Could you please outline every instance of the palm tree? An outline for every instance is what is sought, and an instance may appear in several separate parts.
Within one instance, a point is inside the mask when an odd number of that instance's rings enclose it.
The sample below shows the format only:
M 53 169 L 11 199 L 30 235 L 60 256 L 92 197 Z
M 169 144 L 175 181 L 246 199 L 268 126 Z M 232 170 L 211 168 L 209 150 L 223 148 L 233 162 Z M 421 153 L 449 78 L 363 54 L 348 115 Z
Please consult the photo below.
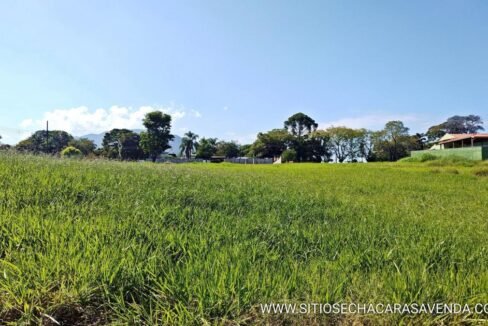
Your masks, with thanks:
M 188 131 L 184 136 L 182 139 L 180 147 L 180 155 L 183 155 L 184 152 L 186 158 L 190 160 L 192 152 L 196 151 L 198 145 L 197 140 L 199 136 L 195 134 L 190 131 Z

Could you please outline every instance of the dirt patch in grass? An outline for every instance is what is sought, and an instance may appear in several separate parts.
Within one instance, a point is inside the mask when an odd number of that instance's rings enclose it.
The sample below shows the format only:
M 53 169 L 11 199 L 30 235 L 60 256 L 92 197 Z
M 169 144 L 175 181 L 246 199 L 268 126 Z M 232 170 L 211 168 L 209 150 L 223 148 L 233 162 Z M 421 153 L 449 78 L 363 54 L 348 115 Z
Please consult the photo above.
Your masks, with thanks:
M 108 324 L 108 315 L 104 308 L 91 306 L 83 307 L 77 304 L 68 304 L 57 307 L 50 315 L 42 315 L 42 325 L 56 326 L 57 325 L 71 325 L 75 326 L 88 325 L 104 325 Z
M 452 168 L 448 169 L 445 169 L 445 172 L 450 174 L 454 174 L 456 175 L 460 173 L 459 170 Z
M 482 169 L 478 169 L 474 171 L 474 175 L 478 176 L 479 177 L 488 177 L 488 168 L 480 168 Z

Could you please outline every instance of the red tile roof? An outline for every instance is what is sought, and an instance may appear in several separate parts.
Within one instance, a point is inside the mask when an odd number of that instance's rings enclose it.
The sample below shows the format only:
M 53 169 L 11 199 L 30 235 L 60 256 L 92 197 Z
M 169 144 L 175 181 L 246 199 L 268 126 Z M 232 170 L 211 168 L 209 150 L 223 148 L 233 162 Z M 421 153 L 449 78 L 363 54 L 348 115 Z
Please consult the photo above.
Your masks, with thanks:
M 478 133 L 474 134 L 451 134 L 453 137 L 440 142 L 440 144 L 443 144 L 458 141 L 466 139 L 472 139 L 470 138 L 477 139 L 487 139 L 488 141 L 488 133 Z

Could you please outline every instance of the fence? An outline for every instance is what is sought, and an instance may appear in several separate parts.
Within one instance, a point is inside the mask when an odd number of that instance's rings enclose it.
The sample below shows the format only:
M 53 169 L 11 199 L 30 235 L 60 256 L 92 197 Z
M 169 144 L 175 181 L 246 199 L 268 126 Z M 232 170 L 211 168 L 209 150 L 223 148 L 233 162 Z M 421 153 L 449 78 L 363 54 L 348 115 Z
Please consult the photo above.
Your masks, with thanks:
M 185 158 L 158 158 L 156 161 L 156 162 L 161 163 L 184 163 L 201 162 L 205 162 L 205 160 L 201 159 L 189 159 L 189 160 Z
M 270 158 L 248 158 L 244 157 L 242 158 L 234 158 L 224 159 L 223 161 L 225 162 L 239 164 L 272 164 L 274 159 Z M 204 162 L 210 162 L 210 160 L 196 159 L 191 159 L 189 160 L 185 158 L 158 158 L 155 162 L 162 163 L 181 163 Z
M 233 158 L 229 159 L 225 159 L 225 162 L 241 164 L 271 164 L 273 163 L 273 159 L 271 158 Z

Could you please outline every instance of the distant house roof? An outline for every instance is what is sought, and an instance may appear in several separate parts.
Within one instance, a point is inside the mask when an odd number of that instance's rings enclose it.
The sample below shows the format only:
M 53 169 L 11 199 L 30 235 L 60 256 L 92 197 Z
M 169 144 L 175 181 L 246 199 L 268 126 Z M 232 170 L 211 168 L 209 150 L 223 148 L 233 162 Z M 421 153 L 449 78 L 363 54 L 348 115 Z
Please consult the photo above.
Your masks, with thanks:
M 487 139 L 488 141 L 488 133 L 477 133 L 473 134 L 447 134 L 442 137 L 439 141 L 439 144 L 443 144 L 447 143 L 454 142 L 466 139 Z

